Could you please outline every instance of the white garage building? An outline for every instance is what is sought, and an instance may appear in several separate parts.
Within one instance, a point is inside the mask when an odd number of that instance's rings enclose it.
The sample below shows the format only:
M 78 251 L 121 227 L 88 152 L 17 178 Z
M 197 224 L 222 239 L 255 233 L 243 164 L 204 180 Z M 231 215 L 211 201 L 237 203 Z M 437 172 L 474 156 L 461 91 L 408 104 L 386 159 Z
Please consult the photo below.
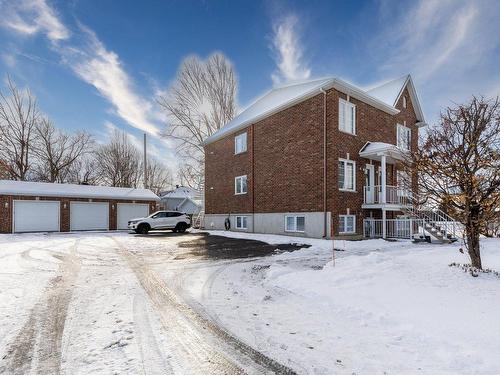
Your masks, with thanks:
M 130 219 L 138 217 L 144 217 L 157 210 L 160 200 L 152 191 L 145 189 L 123 188 L 97 186 L 0 180 L 0 233 L 76 231 L 95 230 L 114 230 L 127 229 L 127 224 Z

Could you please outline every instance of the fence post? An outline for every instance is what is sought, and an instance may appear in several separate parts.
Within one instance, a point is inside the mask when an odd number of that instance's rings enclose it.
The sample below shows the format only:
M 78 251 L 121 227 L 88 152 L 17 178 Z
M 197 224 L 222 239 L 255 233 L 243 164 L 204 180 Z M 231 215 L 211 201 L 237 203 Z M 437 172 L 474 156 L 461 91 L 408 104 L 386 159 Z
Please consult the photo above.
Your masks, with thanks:
M 411 240 L 413 237 L 413 221 L 411 217 L 409 219 L 410 229 L 409 231 L 410 237 Z

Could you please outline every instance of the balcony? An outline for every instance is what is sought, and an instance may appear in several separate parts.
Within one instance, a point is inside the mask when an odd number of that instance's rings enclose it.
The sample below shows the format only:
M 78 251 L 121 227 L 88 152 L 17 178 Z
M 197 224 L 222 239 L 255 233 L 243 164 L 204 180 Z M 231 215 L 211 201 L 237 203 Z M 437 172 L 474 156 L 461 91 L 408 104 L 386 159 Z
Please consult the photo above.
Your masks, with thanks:
M 384 190 L 382 185 L 377 185 L 373 186 L 364 186 L 364 201 L 363 208 L 379 208 L 392 206 L 397 207 L 411 205 L 411 191 L 400 187 L 388 185 L 385 186 L 385 200 L 383 192 Z

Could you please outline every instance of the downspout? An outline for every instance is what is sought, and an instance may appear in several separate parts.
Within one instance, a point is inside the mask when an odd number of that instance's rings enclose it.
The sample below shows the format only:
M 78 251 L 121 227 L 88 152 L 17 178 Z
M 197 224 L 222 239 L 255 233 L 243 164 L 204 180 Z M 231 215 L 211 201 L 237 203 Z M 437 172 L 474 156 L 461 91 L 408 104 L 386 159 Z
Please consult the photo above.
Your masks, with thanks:
M 323 238 L 327 238 L 327 159 L 326 161 L 327 155 L 327 121 L 326 123 L 327 109 L 326 107 L 327 103 L 327 95 L 326 91 L 321 87 L 319 91 L 323 93 L 323 200 L 324 222 L 324 231 Z
M 255 233 L 255 196 L 254 192 L 255 188 L 254 161 L 254 124 L 252 124 L 250 128 L 251 132 L 251 175 L 252 187 L 251 185 L 252 193 L 252 225 L 252 232 Z

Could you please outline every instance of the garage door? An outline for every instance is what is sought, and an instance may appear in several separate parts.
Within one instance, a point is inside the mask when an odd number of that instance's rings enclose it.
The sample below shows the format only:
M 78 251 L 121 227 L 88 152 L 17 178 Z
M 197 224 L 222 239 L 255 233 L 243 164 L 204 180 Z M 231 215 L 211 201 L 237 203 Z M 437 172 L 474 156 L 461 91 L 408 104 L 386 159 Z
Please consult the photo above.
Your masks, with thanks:
M 70 228 L 72 231 L 89 230 L 108 230 L 109 226 L 109 203 L 85 202 L 70 202 Z
M 59 231 L 60 229 L 59 223 L 60 213 L 60 203 L 57 201 L 41 201 L 15 200 L 13 203 L 13 232 L 42 232 Z
M 129 220 L 134 218 L 138 218 L 145 217 L 149 215 L 149 204 L 130 204 L 120 203 L 116 206 L 118 207 L 117 212 L 117 229 L 127 229 L 127 225 Z

